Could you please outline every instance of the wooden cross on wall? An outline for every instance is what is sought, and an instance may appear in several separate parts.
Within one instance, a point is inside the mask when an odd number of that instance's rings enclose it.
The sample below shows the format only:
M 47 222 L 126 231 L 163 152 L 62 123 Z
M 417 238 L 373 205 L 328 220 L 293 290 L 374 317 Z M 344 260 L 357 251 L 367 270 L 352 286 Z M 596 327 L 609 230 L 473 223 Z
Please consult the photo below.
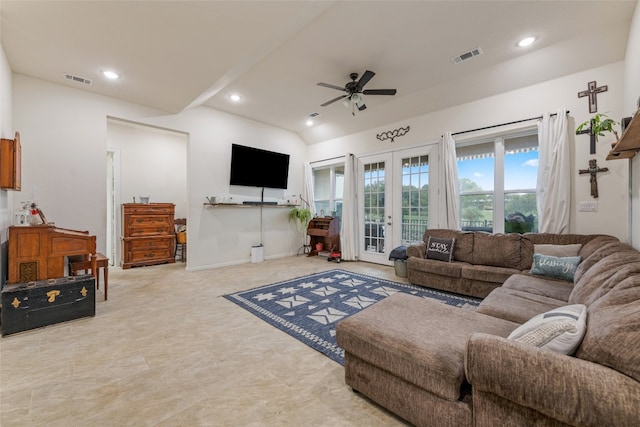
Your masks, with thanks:
M 583 169 L 579 170 L 579 174 L 585 174 L 589 172 L 590 176 L 591 196 L 597 199 L 599 197 L 598 190 L 597 177 L 597 173 L 604 172 L 608 171 L 608 168 L 601 168 L 597 165 L 597 161 L 598 160 L 594 159 L 589 160 L 589 165 L 587 169 Z
M 591 119 L 591 122 L 590 127 L 581 131 L 576 131 L 576 135 L 583 134 L 589 134 L 590 136 L 590 154 L 596 154 L 596 135 L 594 131 L 593 133 L 594 125 L 594 119 Z
M 597 94 L 604 92 L 608 90 L 608 86 L 604 85 L 600 87 L 597 87 L 596 81 L 592 81 L 588 83 L 588 89 L 584 91 L 578 92 L 578 98 L 588 97 L 589 103 L 589 113 L 597 113 Z

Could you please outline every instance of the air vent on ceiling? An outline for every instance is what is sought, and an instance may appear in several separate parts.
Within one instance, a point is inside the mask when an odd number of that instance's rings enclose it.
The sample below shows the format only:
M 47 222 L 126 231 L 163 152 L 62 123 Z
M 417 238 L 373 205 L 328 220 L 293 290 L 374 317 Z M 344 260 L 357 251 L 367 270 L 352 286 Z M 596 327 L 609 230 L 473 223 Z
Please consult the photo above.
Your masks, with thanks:
M 69 74 L 65 74 L 65 78 L 72 81 L 85 84 L 90 85 L 92 84 L 92 80 L 74 75 Z
M 320 114 L 316 112 L 309 114 L 308 118 L 309 117 L 310 118 L 314 118 L 319 116 Z
M 463 53 L 457 56 L 451 58 L 451 61 L 455 64 L 457 64 L 477 56 L 483 53 L 481 49 L 478 47 Z

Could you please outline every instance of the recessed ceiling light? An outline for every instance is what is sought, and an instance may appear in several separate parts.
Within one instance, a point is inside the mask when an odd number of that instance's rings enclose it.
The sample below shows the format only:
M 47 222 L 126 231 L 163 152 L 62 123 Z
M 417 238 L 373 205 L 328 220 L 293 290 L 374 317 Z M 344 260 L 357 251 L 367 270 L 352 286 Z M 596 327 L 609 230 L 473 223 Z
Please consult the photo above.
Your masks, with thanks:
M 233 94 L 229 97 L 232 101 L 236 102 L 240 101 L 241 97 L 239 96 L 241 95 Z
M 517 45 L 520 47 L 525 47 L 529 46 L 535 42 L 536 38 L 532 36 L 528 36 L 530 37 L 526 37 L 520 40 Z
M 114 80 L 120 78 L 120 75 L 117 73 L 111 70 L 103 70 L 102 73 L 106 78 Z
M 313 126 L 314 122 L 312 119 L 307 119 L 306 121 L 306 125 L 309 126 Z

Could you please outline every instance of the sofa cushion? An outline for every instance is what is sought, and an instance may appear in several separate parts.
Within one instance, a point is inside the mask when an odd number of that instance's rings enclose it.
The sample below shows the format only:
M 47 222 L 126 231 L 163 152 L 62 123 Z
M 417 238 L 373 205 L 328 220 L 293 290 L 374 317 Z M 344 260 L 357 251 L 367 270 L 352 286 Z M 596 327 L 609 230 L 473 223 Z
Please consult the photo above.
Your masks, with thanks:
M 535 316 L 512 332 L 507 338 L 522 343 L 568 355 L 572 354 L 580 344 L 585 333 L 586 327 L 587 307 L 581 304 L 560 307 Z
M 462 269 L 461 274 L 462 277 L 470 280 L 502 284 L 512 275 L 520 272 L 520 270 L 500 267 L 495 267 L 479 265 L 468 265 Z
M 410 257 L 407 262 L 408 262 L 407 267 L 413 270 L 435 274 L 447 277 L 460 278 L 463 267 L 469 266 L 470 264 L 455 261 L 453 262 L 447 263 L 436 260 L 426 259 L 421 259 L 414 257 Z
M 588 328 L 581 345 L 576 352 L 576 357 L 607 366 L 640 381 L 640 272 L 631 273 L 625 278 L 618 282 L 611 290 L 588 307 Z
M 580 253 L 582 260 L 578 267 L 574 276 L 574 283 L 579 283 L 584 273 L 591 269 L 595 264 L 611 254 L 623 252 L 633 252 L 636 250 L 629 245 L 616 240 L 609 240 L 595 239 L 584 245 Z
M 530 273 L 534 275 L 539 275 L 573 282 L 575 272 L 577 267 L 581 260 L 581 258 L 577 256 L 563 257 L 558 257 L 534 253 L 533 258 L 533 264 Z
M 480 313 L 503 319 L 520 324 L 524 323 L 537 314 L 543 313 L 552 309 L 567 305 L 567 301 L 562 301 L 547 297 L 517 290 L 501 287 L 494 290 L 481 302 L 476 311 Z
M 559 245 L 547 244 L 534 244 L 534 253 L 551 256 L 558 257 L 563 257 L 578 256 L 578 255 L 583 244 L 576 244 Z
M 503 337 L 507 337 L 518 325 L 510 322 L 443 304 L 436 301 L 402 293 L 397 293 L 361 311 L 338 323 L 336 331 L 337 342 L 345 351 L 375 366 L 380 367 L 405 381 L 430 392 L 444 399 L 455 401 L 459 399 L 465 378 L 464 371 L 464 355 L 468 338 L 474 332 L 483 332 Z
M 543 244 L 558 245 L 583 244 L 579 254 L 583 259 L 592 252 L 585 251 L 585 245 L 595 239 L 612 239 L 617 241 L 616 237 L 603 235 L 589 235 L 567 234 L 539 233 L 526 233 L 522 235 L 521 246 L 521 255 L 522 259 L 521 270 L 529 269 L 533 261 L 534 245 Z
M 533 276 L 526 274 L 513 274 L 503 284 L 501 288 L 517 290 L 550 298 L 567 302 L 573 289 L 573 283 L 567 281 L 537 276 Z
M 620 245 L 619 252 L 615 251 L 596 262 L 590 269 L 583 274 L 578 282 L 576 282 L 568 302 L 571 304 L 584 304 L 588 306 L 609 292 L 615 286 L 631 274 L 640 273 L 640 258 L 638 252 L 634 250 L 623 250 L 624 247 L 629 245 Z M 596 256 L 597 252 L 592 255 Z
M 520 249 L 520 234 L 492 234 L 476 232 L 474 237 L 473 252 L 473 264 L 480 265 L 502 267 L 520 269 L 521 260 Z
M 473 258 L 474 232 L 467 232 L 445 229 L 426 229 L 423 239 L 426 245 L 430 236 L 441 238 L 451 239 L 455 238 L 456 240 L 454 247 L 454 260 L 463 262 L 472 263 Z
M 442 238 L 438 238 L 433 236 L 429 236 L 427 241 L 426 258 L 429 259 L 439 260 L 449 262 L 453 261 L 455 238 L 449 239 Z

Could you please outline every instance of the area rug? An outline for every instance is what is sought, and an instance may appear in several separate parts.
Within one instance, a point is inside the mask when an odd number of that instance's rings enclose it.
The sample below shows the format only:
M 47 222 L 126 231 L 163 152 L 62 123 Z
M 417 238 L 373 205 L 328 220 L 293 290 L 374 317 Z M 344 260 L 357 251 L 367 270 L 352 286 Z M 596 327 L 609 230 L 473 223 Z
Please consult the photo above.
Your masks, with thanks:
M 401 283 L 337 269 L 310 275 L 223 296 L 227 299 L 235 303 L 272 325 L 324 354 L 340 364 L 344 364 L 344 351 L 335 343 L 335 325 L 341 320 L 395 293 L 402 292 L 432 299 L 446 304 L 463 308 L 475 308 L 481 300 L 408 284 Z

